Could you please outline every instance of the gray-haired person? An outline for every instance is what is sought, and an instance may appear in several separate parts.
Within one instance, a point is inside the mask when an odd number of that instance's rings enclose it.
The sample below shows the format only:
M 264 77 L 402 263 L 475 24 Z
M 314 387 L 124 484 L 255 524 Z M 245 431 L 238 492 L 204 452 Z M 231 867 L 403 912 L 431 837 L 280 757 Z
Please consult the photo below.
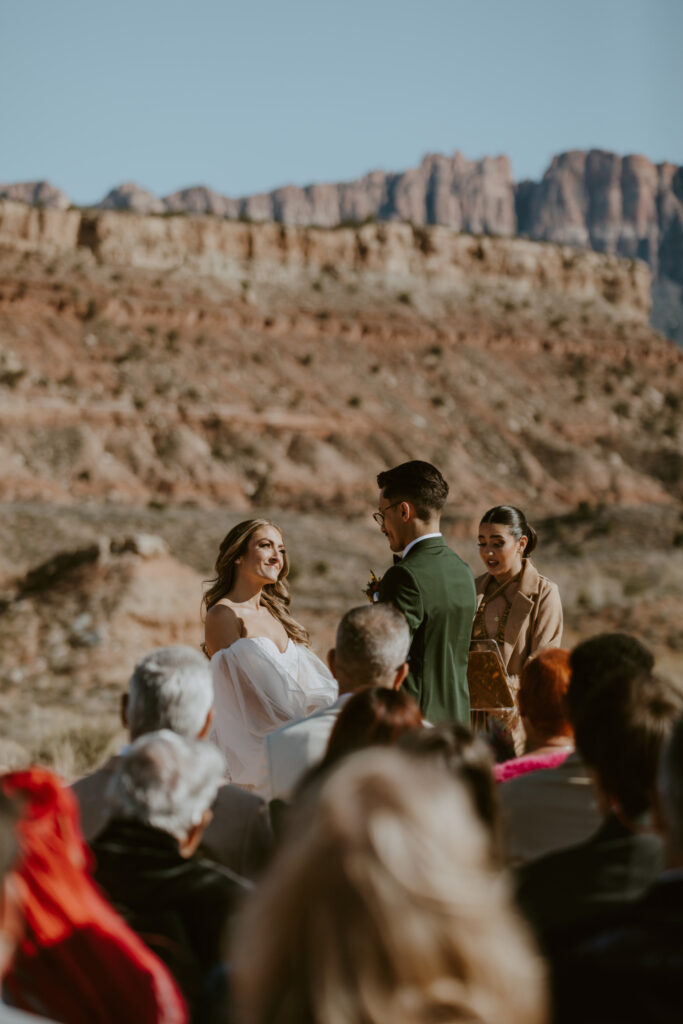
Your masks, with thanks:
M 223 938 L 229 921 L 250 885 L 233 872 L 197 854 L 203 831 L 211 817 L 211 807 L 223 778 L 225 764 L 221 752 L 205 741 L 185 739 L 168 729 L 138 737 L 120 757 L 107 789 L 112 818 L 92 845 L 96 861 L 94 876 L 116 909 L 172 972 L 192 1010 L 196 1013 L 209 977 L 223 960 Z
M 174 645 L 155 650 L 138 661 L 129 682 L 128 691 L 122 698 L 122 719 L 132 741 L 143 735 L 166 728 L 187 739 L 204 739 L 209 733 L 213 712 L 213 686 L 209 663 L 200 653 L 186 646 Z M 236 786 L 226 784 L 220 787 L 212 808 L 213 818 L 203 834 L 202 847 L 207 856 L 247 878 L 255 878 L 264 867 L 271 851 L 273 839 L 267 805 L 261 798 Z M 107 786 L 120 761 L 120 754 L 109 759 L 101 768 L 77 781 L 72 788 L 80 806 L 82 832 L 90 843 L 105 827 L 111 814 L 106 797 Z
M 378 686 L 394 689 L 400 688 L 408 672 L 407 658 L 410 645 L 410 632 L 405 617 L 390 604 L 374 604 L 354 608 L 345 614 L 338 626 L 334 648 L 328 652 L 328 664 L 339 685 L 340 696 L 332 706 L 273 732 L 267 737 L 266 744 L 272 797 L 286 800 L 290 798 L 297 784 L 309 768 L 318 762 L 325 752 L 330 735 L 340 711 L 350 696 L 368 687 Z

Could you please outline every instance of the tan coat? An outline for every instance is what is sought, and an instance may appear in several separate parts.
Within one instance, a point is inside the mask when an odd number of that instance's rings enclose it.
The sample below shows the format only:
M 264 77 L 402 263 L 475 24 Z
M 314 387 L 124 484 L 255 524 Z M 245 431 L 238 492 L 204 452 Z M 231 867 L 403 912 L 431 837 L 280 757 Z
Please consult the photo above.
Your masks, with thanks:
M 522 573 L 517 591 L 512 600 L 504 632 L 504 639 L 501 651 L 508 673 L 512 677 L 518 677 L 527 660 L 536 652 L 545 647 L 561 647 L 563 617 L 561 601 L 557 585 L 540 574 L 529 559 L 524 559 Z M 481 602 L 489 576 L 487 572 L 475 580 L 478 609 Z

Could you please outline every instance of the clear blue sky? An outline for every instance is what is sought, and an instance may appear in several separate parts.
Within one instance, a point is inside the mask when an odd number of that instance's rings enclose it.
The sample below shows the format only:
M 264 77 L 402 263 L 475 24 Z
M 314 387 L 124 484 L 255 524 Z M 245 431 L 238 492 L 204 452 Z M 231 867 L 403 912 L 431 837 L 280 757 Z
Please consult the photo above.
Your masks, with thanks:
M 517 178 L 540 177 L 552 154 L 566 149 L 597 147 L 683 163 L 683 0 L 224 0 L 0 0 L 0 182 L 47 178 L 80 203 L 98 200 L 113 186 L 129 179 L 162 195 L 191 184 L 205 184 L 234 197 L 288 183 L 348 180 L 374 168 L 400 170 L 416 165 L 425 153 L 462 151 L 470 158 L 506 152 Z

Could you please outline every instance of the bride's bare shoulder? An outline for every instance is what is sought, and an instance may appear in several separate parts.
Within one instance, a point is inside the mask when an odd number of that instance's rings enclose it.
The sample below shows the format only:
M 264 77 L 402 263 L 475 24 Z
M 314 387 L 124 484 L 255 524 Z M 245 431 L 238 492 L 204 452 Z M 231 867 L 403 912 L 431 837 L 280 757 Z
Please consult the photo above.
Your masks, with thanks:
M 222 601 L 214 605 L 207 611 L 205 621 L 205 646 L 210 657 L 217 651 L 228 647 L 238 639 L 244 636 L 244 623 L 234 607 L 229 603 Z

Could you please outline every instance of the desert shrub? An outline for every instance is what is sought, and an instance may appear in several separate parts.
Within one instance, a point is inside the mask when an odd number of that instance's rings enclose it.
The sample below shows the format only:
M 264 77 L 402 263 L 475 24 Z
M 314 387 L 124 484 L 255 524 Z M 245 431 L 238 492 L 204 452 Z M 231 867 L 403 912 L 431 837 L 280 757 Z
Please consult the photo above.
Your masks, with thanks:
M 567 357 L 567 372 L 573 376 L 582 376 L 586 374 L 588 367 L 587 355 L 580 353 L 570 353 Z
M 72 779 L 93 769 L 101 764 L 120 730 L 120 724 L 115 715 L 100 721 L 90 721 L 76 722 L 67 728 L 41 737 L 32 753 L 34 762 L 53 770 L 66 779 Z

